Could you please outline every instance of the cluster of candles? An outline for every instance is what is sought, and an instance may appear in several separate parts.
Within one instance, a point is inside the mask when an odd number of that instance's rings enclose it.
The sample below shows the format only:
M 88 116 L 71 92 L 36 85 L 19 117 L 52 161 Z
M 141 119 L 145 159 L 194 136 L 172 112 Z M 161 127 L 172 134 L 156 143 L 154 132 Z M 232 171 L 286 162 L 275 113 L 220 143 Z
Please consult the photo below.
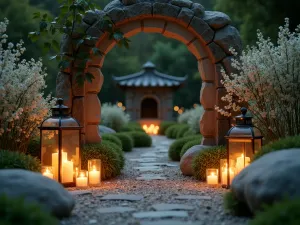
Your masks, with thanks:
M 143 128 L 147 134 L 158 134 L 159 126 L 154 126 L 156 125 L 152 124 L 148 127 L 147 125 L 143 125 Z
M 235 167 L 229 167 L 229 175 L 228 172 L 228 164 L 226 163 L 222 165 L 222 161 L 228 162 L 226 161 L 228 160 L 222 159 L 221 162 L 221 184 L 224 185 L 228 185 L 228 174 L 230 178 L 230 183 L 231 183 L 234 177 L 243 169 L 250 164 L 250 158 L 248 157 L 244 157 L 244 154 L 241 155 L 241 156 L 236 159 Z M 219 183 L 219 171 L 218 169 L 210 168 L 212 169 L 207 169 L 206 172 L 207 184 L 214 185 L 220 184 Z

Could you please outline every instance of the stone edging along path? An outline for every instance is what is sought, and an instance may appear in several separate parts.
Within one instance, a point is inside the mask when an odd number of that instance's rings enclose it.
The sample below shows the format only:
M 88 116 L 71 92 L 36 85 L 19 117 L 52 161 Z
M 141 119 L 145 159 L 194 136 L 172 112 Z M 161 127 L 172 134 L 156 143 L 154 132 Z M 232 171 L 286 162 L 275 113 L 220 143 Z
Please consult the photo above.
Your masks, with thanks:
M 234 217 L 225 213 L 223 209 L 223 195 L 227 190 L 220 188 L 209 187 L 205 183 L 197 181 L 192 178 L 181 175 L 178 163 L 170 162 L 168 160 L 167 150 L 172 141 L 162 136 L 153 136 L 153 147 L 149 148 L 135 148 L 133 152 L 125 153 L 126 159 L 126 167 L 121 176 L 109 181 L 104 181 L 100 187 L 96 187 L 84 189 L 69 189 L 76 199 L 76 205 L 70 218 L 61 221 L 61 224 L 70 225 L 100 224 L 107 225 L 212 225 L 247 225 L 247 218 L 242 218 Z M 147 162 L 148 157 L 156 158 L 156 162 Z M 145 159 L 146 162 L 138 162 L 131 159 Z M 140 168 L 147 168 L 147 171 L 140 170 Z M 156 157 L 150 153 L 155 153 Z

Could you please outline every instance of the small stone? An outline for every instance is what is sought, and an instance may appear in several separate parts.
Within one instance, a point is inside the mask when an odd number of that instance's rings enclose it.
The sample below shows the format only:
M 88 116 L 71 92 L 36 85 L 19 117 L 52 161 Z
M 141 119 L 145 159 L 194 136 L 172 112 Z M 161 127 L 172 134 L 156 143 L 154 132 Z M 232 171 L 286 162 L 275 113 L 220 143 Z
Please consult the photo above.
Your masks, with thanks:
M 103 196 L 103 197 L 99 199 L 102 200 L 120 200 L 135 201 L 139 201 L 143 199 L 143 196 L 141 195 L 135 195 L 119 194 L 108 194 L 110 195 Z
M 142 158 L 138 159 L 130 159 L 130 161 L 144 163 L 151 162 L 155 162 L 158 160 L 155 158 Z
M 110 207 L 106 208 L 103 208 L 96 210 L 100 213 L 120 213 L 129 212 L 136 211 L 136 209 L 135 208 L 127 207 Z
M 162 171 L 163 170 L 159 167 L 155 166 L 151 166 L 147 167 L 134 167 L 133 169 L 143 172 L 149 171 L 150 172 Z
M 166 177 L 160 176 L 162 175 L 152 174 L 142 174 L 142 175 L 136 178 L 136 180 L 166 180 Z
M 163 204 L 158 204 L 152 205 L 152 208 L 157 211 L 163 211 L 168 210 L 166 211 L 181 210 L 191 210 L 195 209 L 191 206 L 182 204 L 169 204 L 161 203 Z
M 133 217 L 136 218 L 140 219 L 149 218 L 161 218 L 178 217 L 188 217 L 188 213 L 185 211 L 150 211 L 146 212 L 143 212 L 133 213 Z
M 192 195 L 181 195 L 176 197 L 175 198 L 175 199 L 182 200 L 211 200 L 211 197 L 210 196 L 206 196 Z
M 99 222 L 95 219 L 91 219 L 90 221 L 89 219 L 89 224 L 95 224 Z

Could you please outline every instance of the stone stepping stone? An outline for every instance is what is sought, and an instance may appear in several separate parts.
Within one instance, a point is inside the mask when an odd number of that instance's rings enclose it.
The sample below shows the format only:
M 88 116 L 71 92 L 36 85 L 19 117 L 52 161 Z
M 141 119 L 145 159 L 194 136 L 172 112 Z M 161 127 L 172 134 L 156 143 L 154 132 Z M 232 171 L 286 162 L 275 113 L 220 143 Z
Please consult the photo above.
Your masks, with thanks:
M 181 195 L 176 197 L 175 198 L 175 199 L 180 200 L 210 200 L 213 199 L 209 196 L 205 196 L 193 195 Z
M 143 162 L 145 163 L 141 163 L 140 166 L 144 167 L 155 166 L 160 166 L 173 167 L 177 167 L 179 166 L 175 164 L 165 163 L 161 163 L 147 162 L 149 163 Z
M 148 212 L 143 212 L 133 213 L 133 217 L 138 219 L 155 218 L 162 218 L 179 217 L 188 217 L 188 213 L 185 211 L 146 211 Z
M 135 201 L 139 201 L 143 199 L 143 196 L 141 195 L 136 195 L 120 194 L 111 194 L 104 196 L 99 199 L 102 200 L 118 200 Z
M 141 175 L 135 179 L 138 180 L 142 180 L 146 181 L 151 180 L 166 180 L 167 178 L 162 176 L 159 174 L 143 174 Z
M 103 208 L 96 210 L 100 213 L 122 213 L 136 211 L 136 209 L 135 208 L 127 207 L 109 207 L 107 208 Z
M 140 225 L 200 225 L 200 223 L 198 222 L 183 221 L 169 220 L 158 220 L 154 221 L 140 221 Z
M 143 172 L 155 172 L 159 171 L 159 172 L 163 170 L 159 167 L 155 166 L 150 166 L 148 167 L 134 167 L 133 169 Z
M 195 208 L 193 207 L 188 205 L 180 204 L 170 204 L 162 203 L 160 204 L 156 204 L 152 205 L 152 208 L 157 211 L 165 211 L 182 210 L 192 210 Z
M 160 155 L 157 153 L 147 153 L 140 156 L 143 158 L 159 158 L 166 157 L 164 155 Z
M 130 161 L 143 163 L 147 163 L 156 162 L 157 160 L 157 158 L 142 158 L 138 159 L 130 159 Z
M 80 195 L 89 195 L 93 193 L 91 191 L 83 190 L 76 190 L 74 191 L 69 191 L 71 195 L 77 196 Z

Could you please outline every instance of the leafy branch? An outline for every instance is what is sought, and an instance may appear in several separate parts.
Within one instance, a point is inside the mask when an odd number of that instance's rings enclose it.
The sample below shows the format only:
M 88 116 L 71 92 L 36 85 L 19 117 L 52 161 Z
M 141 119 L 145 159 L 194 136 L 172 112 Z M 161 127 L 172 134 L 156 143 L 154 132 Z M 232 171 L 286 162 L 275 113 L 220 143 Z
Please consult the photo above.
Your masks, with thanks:
M 60 5 L 60 12 L 58 16 L 53 19 L 47 13 L 43 14 L 37 12 L 33 14 L 33 19 L 39 20 L 39 31 L 29 32 L 29 37 L 34 43 L 41 37 L 47 37 L 43 47 L 48 52 L 58 52 L 58 54 L 51 56 L 49 60 L 57 60 L 59 69 L 64 70 L 68 68 L 74 68 L 75 63 L 76 61 L 76 71 L 70 71 L 75 78 L 78 85 L 82 86 L 85 81 L 92 82 L 94 76 L 86 71 L 90 56 L 88 52 L 81 51 L 79 48 L 87 42 L 92 43 L 92 55 L 100 55 L 104 54 L 96 47 L 96 41 L 100 37 L 93 37 L 87 34 L 86 29 L 82 26 L 81 26 L 83 18 L 88 10 L 94 11 L 96 8 L 92 1 L 94 0 L 57 0 Z M 115 28 L 114 24 L 108 16 L 105 16 L 96 22 L 98 28 L 109 33 L 109 38 L 115 40 L 119 46 L 129 47 L 129 39 L 125 38 L 120 30 Z M 62 34 L 71 41 L 71 52 L 64 52 L 60 51 L 60 46 L 56 39 L 58 34 Z

